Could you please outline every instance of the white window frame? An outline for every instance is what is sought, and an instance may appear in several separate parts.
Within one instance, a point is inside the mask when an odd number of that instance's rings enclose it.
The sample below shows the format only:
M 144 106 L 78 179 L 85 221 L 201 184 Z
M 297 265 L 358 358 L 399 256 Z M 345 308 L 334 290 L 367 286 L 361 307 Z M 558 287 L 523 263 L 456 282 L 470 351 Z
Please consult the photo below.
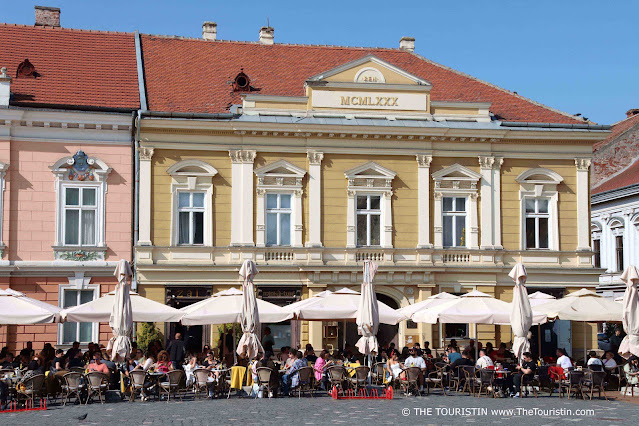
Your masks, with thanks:
M 104 209 L 100 203 L 98 195 L 101 189 L 99 183 L 94 184 L 88 183 L 65 183 L 60 184 L 60 218 L 62 227 L 61 231 L 62 245 L 74 247 L 93 247 L 100 246 L 99 240 L 100 229 L 100 211 Z M 95 211 L 94 222 L 94 232 L 95 230 L 94 241 L 98 244 L 82 244 L 83 237 L 82 230 L 83 226 L 82 211 L 89 210 Z M 66 215 L 67 210 L 75 210 L 79 211 L 78 226 L 78 244 L 67 243 L 66 238 L 66 232 L 67 228 Z M 66 206 L 66 193 L 68 189 L 78 189 L 79 195 L 79 204 L 76 206 Z M 83 206 L 82 202 L 84 195 L 84 189 L 95 189 L 95 206 Z
M 525 196 L 523 199 L 523 211 L 524 219 L 522 222 L 523 229 L 524 245 L 527 250 L 548 250 L 552 247 L 551 242 L 551 235 L 552 233 L 551 228 L 552 224 L 551 211 L 551 199 L 546 197 L 537 197 Z M 527 231 L 526 221 L 530 218 L 535 219 L 535 247 L 528 248 L 526 239 Z M 539 229 L 539 218 L 544 218 L 548 219 L 548 226 L 547 230 L 548 234 L 546 237 L 548 243 L 548 247 L 539 247 L 540 238 Z M 539 213 L 539 200 L 544 200 L 548 202 L 547 211 L 546 213 Z M 533 200 L 535 205 L 535 212 L 526 212 L 526 200 Z
M 265 242 L 267 247 L 289 247 L 293 245 L 294 224 L 293 220 L 295 216 L 294 213 L 295 194 L 291 191 L 267 191 L 265 194 L 265 210 L 264 214 L 265 234 Z M 281 234 L 280 229 L 281 225 L 280 218 L 280 214 L 289 214 L 290 216 L 289 238 L 290 244 L 286 245 L 282 244 L 280 240 Z M 269 244 L 266 240 L 268 233 L 268 222 L 266 218 L 269 213 L 277 215 L 276 228 L 276 236 L 277 242 L 274 244 Z M 277 207 L 272 209 L 268 208 L 266 201 L 269 195 L 273 195 L 277 196 Z M 286 209 L 281 207 L 281 195 L 286 195 L 290 196 L 290 207 Z
M 444 222 L 444 217 L 454 217 L 464 216 L 464 242 L 467 244 L 460 246 L 455 246 L 456 222 L 453 218 L 452 225 L 453 239 L 452 237 L 453 245 L 451 246 L 442 246 L 445 248 L 467 248 L 470 235 L 469 218 L 469 197 L 467 196 L 446 195 L 442 197 L 442 237 L 445 241 Z M 453 200 L 460 199 L 464 199 L 464 205 L 465 209 L 463 212 L 457 211 L 446 212 L 443 207 L 445 198 L 452 198 Z M 454 205 L 456 209 L 456 201 L 453 201 Z
M 559 195 L 557 187 L 563 180 L 563 177 L 556 172 L 552 170 L 544 168 L 534 168 L 525 171 L 518 176 L 516 180 L 520 185 L 519 197 L 520 203 L 520 250 L 525 251 L 559 251 L 560 244 L 558 213 L 558 205 Z M 526 249 L 525 204 L 526 198 L 545 198 L 549 199 L 549 224 L 548 249 Z
M 3 222 L 4 214 L 4 202 L 5 180 L 6 172 L 9 167 L 9 163 L 0 162 L 0 224 L 5 223 Z M 3 235 L 3 226 L 0 226 L 0 260 L 3 256 L 6 246 L 4 243 Z
M 377 193 L 372 193 L 358 192 L 355 197 L 356 217 L 355 224 L 356 228 L 355 232 L 356 236 L 359 234 L 358 225 L 358 216 L 363 215 L 367 216 L 366 244 L 362 245 L 356 241 L 357 247 L 379 247 L 381 246 L 383 230 L 383 222 L 382 218 L 383 214 L 383 194 Z M 371 242 L 372 237 L 371 226 L 371 216 L 379 216 L 380 218 L 379 237 L 380 245 L 372 245 Z M 363 210 L 357 208 L 357 199 L 361 197 L 366 197 L 367 203 L 367 208 Z M 380 209 L 370 209 L 371 204 L 371 197 L 380 197 Z
M 60 284 L 59 286 L 58 305 L 63 310 L 64 302 L 64 292 L 67 290 L 93 290 L 93 301 L 100 297 L 100 284 L 88 284 L 84 285 L 79 288 L 74 284 Z M 57 337 L 57 345 L 69 345 L 73 342 L 65 343 L 63 341 L 63 323 L 58 324 Z M 91 342 L 99 342 L 99 322 L 94 322 L 92 325 L 92 338 Z M 88 342 L 80 342 L 84 344 Z
M 176 198 L 178 203 L 176 207 L 177 211 L 177 219 L 176 226 L 178 234 L 177 239 L 177 245 L 182 246 L 203 246 L 204 244 L 206 232 L 207 196 L 207 191 L 203 190 L 191 190 L 177 189 Z M 189 242 L 185 243 L 179 243 L 180 227 L 180 223 L 179 219 L 180 213 L 189 213 Z M 203 243 L 194 243 L 194 213 L 203 213 Z M 190 203 L 191 207 L 179 207 L 179 199 L 181 194 L 189 194 Z M 194 194 L 203 194 L 203 207 L 192 207 Z
M 256 206 L 257 208 L 255 230 L 257 247 L 266 247 L 266 194 L 280 193 L 283 194 L 291 194 L 291 243 L 290 247 L 303 247 L 302 235 L 303 231 L 302 204 L 302 198 L 304 193 L 303 186 L 303 179 L 306 174 L 305 170 L 287 161 L 282 159 L 254 170 L 257 180 L 256 196 L 257 194 Z M 279 247 L 271 245 L 270 247 Z
M 210 247 L 213 243 L 213 220 L 212 205 L 214 192 L 213 177 L 217 175 L 218 171 L 211 165 L 203 161 L 195 159 L 185 159 L 174 164 L 167 169 L 167 173 L 172 176 L 171 191 L 172 202 L 171 207 L 171 246 L 178 247 Z M 179 192 L 201 192 L 205 194 L 204 199 L 204 211 L 203 244 L 179 244 Z
M 611 272 L 620 273 L 624 271 L 618 267 L 617 246 L 617 237 L 621 237 L 622 241 L 622 266 L 628 265 L 627 254 L 628 246 L 626 236 L 626 227 L 624 218 L 615 216 L 610 219 L 608 223 L 608 226 L 610 230 L 611 238 L 611 260 L 609 269 Z
M 605 257 L 601 255 L 605 254 L 604 247 L 604 242 L 602 236 L 602 225 L 597 221 L 591 221 L 591 247 L 596 254 L 594 241 L 599 241 L 599 258 L 600 268 L 604 267 L 605 262 Z M 593 254 L 592 264 L 596 267 L 595 254 Z

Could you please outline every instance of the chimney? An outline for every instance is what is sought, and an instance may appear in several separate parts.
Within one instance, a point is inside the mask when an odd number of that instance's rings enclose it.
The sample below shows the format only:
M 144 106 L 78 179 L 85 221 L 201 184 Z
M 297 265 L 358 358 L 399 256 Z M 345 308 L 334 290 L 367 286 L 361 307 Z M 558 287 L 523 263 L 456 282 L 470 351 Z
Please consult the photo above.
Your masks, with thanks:
M 12 79 L 8 76 L 6 67 L 2 67 L 0 70 L 0 107 L 8 107 L 10 99 L 10 87 Z
M 272 45 L 274 42 L 274 28 L 269 26 L 267 27 L 262 27 L 260 30 L 259 37 L 259 41 L 261 44 L 268 45 Z
M 415 38 L 411 37 L 401 37 L 399 46 L 400 50 L 404 50 L 409 52 L 413 52 L 415 48 Z
M 639 114 L 639 108 L 632 108 L 634 109 L 630 109 L 626 112 L 627 118 L 629 118 L 631 117 Z
M 35 6 L 35 26 L 60 27 L 60 8 L 53 7 L 39 6 Z
M 209 40 L 213 41 L 216 40 L 217 34 L 217 24 L 214 22 L 209 21 L 205 21 L 202 26 L 202 38 L 205 40 Z

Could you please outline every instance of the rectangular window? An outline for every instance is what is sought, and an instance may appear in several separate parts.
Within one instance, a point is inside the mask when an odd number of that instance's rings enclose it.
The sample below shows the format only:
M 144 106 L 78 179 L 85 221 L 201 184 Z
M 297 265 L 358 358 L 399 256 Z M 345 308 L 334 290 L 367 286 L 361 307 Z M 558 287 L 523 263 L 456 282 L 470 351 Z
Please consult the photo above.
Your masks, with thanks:
M 292 199 L 292 194 L 270 193 L 266 195 L 266 245 L 273 246 L 291 246 L 291 223 L 292 207 L 291 205 Z
M 596 240 L 593 240 L 594 263 L 594 267 L 599 268 L 601 267 L 601 251 L 600 240 L 598 239 L 594 239 Z
M 381 237 L 381 196 L 375 195 L 358 195 L 356 198 L 356 204 L 357 246 L 379 246 Z
M 464 338 L 468 336 L 468 324 L 456 323 L 447 323 L 443 326 L 445 326 L 445 338 Z
M 615 236 L 616 261 L 617 272 L 618 271 L 620 272 L 624 270 L 623 247 L 623 236 Z
M 194 192 L 180 191 L 178 194 L 178 244 L 183 245 L 200 245 L 204 243 L 204 216 L 205 208 L 204 204 L 205 196 L 205 192 Z
M 525 206 L 525 219 L 524 223 L 525 229 L 525 245 L 526 249 L 549 249 L 549 223 L 550 219 L 549 208 L 549 200 L 544 198 L 527 198 L 524 200 Z
M 97 225 L 97 188 L 90 187 L 64 186 L 64 204 L 63 208 L 64 232 L 64 245 L 95 246 L 97 239 L 96 235 Z
M 71 344 L 75 341 L 82 343 L 88 343 L 96 340 L 93 331 L 94 330 L 93 323 L 78 323 L 66 322 L 62 325 L 61 344 Z M 86 289 L 80 290 L 69 288 L 64 288 L 62 295 L 62 308 L 69 308 L 92 301 L 94 298 L 95 291 L 92 289 Z
M 465 238 L 466 228 L 466 197 L 444 197 L 442 200 L 443 243 L 444 247 L 462 247 L 466 246 Z

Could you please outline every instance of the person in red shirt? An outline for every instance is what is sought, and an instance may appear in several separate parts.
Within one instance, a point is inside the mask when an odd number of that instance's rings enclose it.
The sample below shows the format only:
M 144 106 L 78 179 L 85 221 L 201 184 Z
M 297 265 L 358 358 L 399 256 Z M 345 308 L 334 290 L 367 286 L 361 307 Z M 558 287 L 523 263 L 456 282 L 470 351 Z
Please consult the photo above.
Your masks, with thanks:
M 100 351 L 94 351 L 93 356 L 94 362 L 89 364 L 88 369 L 90 371 L 95 371 L 103 373 L 107 375 L 108 376 L 110 376 L 110 371 L 106 364 L 105 364 L 101 362 L 102 358 L 102 355 Z

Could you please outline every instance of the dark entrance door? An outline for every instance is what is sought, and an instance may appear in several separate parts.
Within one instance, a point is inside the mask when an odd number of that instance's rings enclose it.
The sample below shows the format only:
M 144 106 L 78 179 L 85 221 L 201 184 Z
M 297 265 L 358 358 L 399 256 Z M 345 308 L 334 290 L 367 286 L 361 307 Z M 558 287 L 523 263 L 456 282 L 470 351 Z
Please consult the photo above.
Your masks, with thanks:
M 533 325 L 530 330 L 532 335 L 530 340 L 531 344 L 531 352 L 536 358 L 540 354 L 542 358 L 545 357 L 556 357 L 556 350 L 558 346 L 557 322 L 548 322 L 539 326 Z M 536 288 L 527 287 L 528 293 L 531 294 L 538 291 L 548 294 L 557 298 L 558 299 L 564 296 L 564 288 Z
M 260 337 L 264 335 L 264 328 L 269 327 L 275 342 L 273 348 L 276 353 L 284 346 L 289 346 L 295 348 L 299 347 L 300 343 L 300 321 L 294 320 L 289 320 L 275 324 L 261 323 Z M 257 297 L 264 300 L 279 306 L 285 306 L 301 299 L 301 287 L 270 287 L 262 286 L 257 288 Z
M 166 337 L 167 342 L 174 338 L 176 333 L 180 333 L 185 343 L 186 351 L 191 354 L 200 353 L 205 342 L 208 343 L 210 331 L 209 326 L 197 325 L 193 325 L 187 326 L 180 323 L 170 323 L 168 327 L 168 333 Z M 166 287 L 166 304 L 176 309 L 180 309 L 211 296 L 211 287 L 205 286 L 197 286 L 191 287 L 177 286 Z

